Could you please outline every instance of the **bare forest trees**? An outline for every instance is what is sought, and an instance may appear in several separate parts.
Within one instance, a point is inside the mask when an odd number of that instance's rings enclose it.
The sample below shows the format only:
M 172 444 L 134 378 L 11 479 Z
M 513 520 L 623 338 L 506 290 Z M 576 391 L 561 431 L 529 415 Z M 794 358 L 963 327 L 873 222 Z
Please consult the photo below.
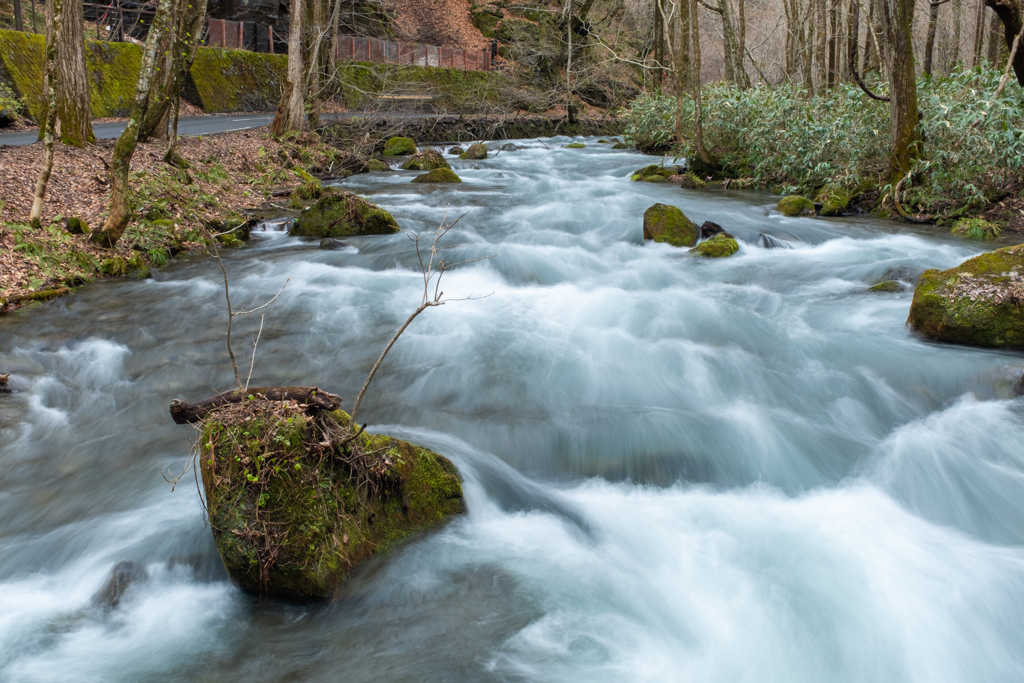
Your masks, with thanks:
M 306 80 L 303 38 L 303 28 L 306 17 L 306 0 L 290 0 L 287 80 L 282 101 L 272 127 L 275 135 L 290 131 L 300 131 L 304 128 L 305 119 Z
M 911 28 L 914 8 L 913 0 L 879 0 L 881 8 L 880 14 L 886 45 L 885 52 L 889 81 L 891 136 L 890 168 L 894 183 L 898 176 L 910 171 L 912 161 L 920 154 L 919 145 L 917 95 Z
M 150 90 L 157 64 L 158 45 L 171 25 L 173 0 L 159 0 L 153 25 L 150 28 L 144 48 L 135 98 L 129 121 L 115 145 L 110 165 L 111 202 L 109 215 L 102 228 L 93 231 L 91 240 L 103 246 L 111 247 L 120 239 L 132 214 L 132 197 L 129 181 L 130 164 L 138 141 L 138 133 L 148 110 Z

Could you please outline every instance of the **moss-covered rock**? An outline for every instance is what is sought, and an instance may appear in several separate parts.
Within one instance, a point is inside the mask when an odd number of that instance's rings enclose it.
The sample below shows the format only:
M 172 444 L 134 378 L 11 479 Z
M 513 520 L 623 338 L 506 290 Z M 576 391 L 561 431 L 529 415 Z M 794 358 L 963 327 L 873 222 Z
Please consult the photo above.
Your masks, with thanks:
M 460 177 L 449 168 L 437 168 L 425 174 L 418 176 L 411 181 L 414 183 L 459 183 L 463 182 Z
M 383 172 L 390 171 L 392 170 L 390 166 L 384 162 L 378 159 L 370 159 L 366 164 L 366 171 Z
M 438 151 L 434 150 L 425 150 L 414 155 L 402 164 L 401 168 L 405 170 L 430 171 L 438 168 L 448 169 L 452 168 Z
M 413 534 L 429 530 L 466 511 L 460 479 L 455 466 L 444 457 L 410 443 L 385 436 L 360 435 L 358 452 L 346 446 L 325 450 L 314 447 L 321 435 L 312 433 L 313 418 L 300 410 L 279 404 L 255 405 L 244 415 L 213 412 L 202 423 L 200 464 L 210 523 L 218 550 L 231 579 L 245 591 L 271 596 L 306 599 L 330 597 L 351 572 L 370 557 L 389 550 Z M 348 426 L 348 415 L 338 411 L 319 418 Z
M 1002 233 L 1001 227 L 994 223 L 980 218 L 968 218 L 958 220 L 954 223 L 950 233 L 960 237 L 983 240 L 998 238 Z
M 612 147 L 611 149 L 616 150 L 625 149 L 629 149 L 629 146 L 622 142 L 616 142 Z
M 610 144 L 610 140 L 601 138 L 597 142 L 600 144 Z
M 213 48 L 200 48 L 183 86 L 183 96 L 208 112 L 266 111 L 276 109 L 287 80 L 287 55 L 260 53 L 244 50 L 232 50 Z
M 903 286 L 900 282 L 893 280 L 885 280 L 870 287 L 868 291 L 881 292 L 898 292 L 903 291 Z
M 473 160 L 483 160 L 488 158 L 489 149 L 487 145 L 482 143 L 474 143 L 467 148 L 460 156 L 460 159 Z
M 810 200 L 804 197 L 797 195 L 791 195 L 779 201 L 775 209 L 786 216 L 792 217 L 801 216 L 813 216 L 816 212 L 814 203 Z
M 66 230 L 69 234 L 76 235 L 86 234 L 89 233 L 90 229 L 87 222 L 82 218 L 75 216 L 71 216 L 66 219 Z
M 691 172 L 686 172 L 680 182 L 680 187 L 684 189 L 706 189 L 706 182 Z
M 495 29 L 503 17 L 500 13 L 492 11 L 483 11 L 473 14 L 472 22 L 481 34 L 488 38 L 494 38 Z
M 689 220 L 681 210 L 675 207 L 658 203 L 649 208 L 644 214 L 643 233 L 644 240 L 652 240 L 659 243 L 664 242 L 676 247 L 693 247 L 697 242 L 699 228 L 695 223 Z
M 585 148 L 586 144 L 579 142 L 575 142 L 564 145 L 565 148 L 574 149 L 581 149 Z
M 738 251 L 739 247 L 738 243 L 732 236 L 727 233 L 718 233 L 688 251 L 704 257 L 719 258 L 731 256 Z
M 127 259 L 120 257 L 113 257 L 102 262 L 99 268 L 100 273 L 115 277 L 125 277 L 137 279 L 146 279 L 152 277 L 148 264 L 142 256 L 136 254 Z
M 837 216 L 847 211 L 851 198 L 850 192 L 844 188 L 834 186 L 825 188 L 818 194 L 817 201 L 822 204 L 820 215 L 825 216 Z
M 328 237 L 333 238 L 363 235 L 383 235 L 397 233 L 399 228 L 394 218 L 385 210 L 351 193 L 346 192 L 325 196 L 314 205 L 297 216 L 289 234 L 295 236 Z
M 664 182 L 670 177 L 677 174 L 677 170 L 673 167 L 667 167 L 656 164 L 653 164 L 637 170 L 631 175 L 631 180 L 637 182 L 643 181 L 648 182 Z
M 383 154 L 386 156 L 398 156 L 413 155 L 417 154 L 417 149 L 413 139 L 406 137 L 392 137 L 384 144 Z
M 450 155 L 458 156 L 462 155 L 465 151 L 462 147 L 454 146 L 449 151 Z
M 935 269 L 924 271 L 916 287 L 908 319 L 912 329 L 933 338 L 954 343 L 990 347 L 1024 348 L 1024 244 L 996 250 L 973 258 L 954 268 L 944 271 Z

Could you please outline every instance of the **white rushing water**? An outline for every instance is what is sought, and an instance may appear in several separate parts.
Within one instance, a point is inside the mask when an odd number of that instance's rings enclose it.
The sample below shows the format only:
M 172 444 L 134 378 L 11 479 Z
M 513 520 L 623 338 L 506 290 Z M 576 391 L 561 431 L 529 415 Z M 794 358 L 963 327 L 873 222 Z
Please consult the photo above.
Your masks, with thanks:
M 156 468 L 181 470 L 191 430 L 171 424 L 166 407 L 174 397 L 201 398 L 233 384 L 223 342 L 224 312 L 219 268 L 205 259 L 181 259 L 148 282 L 100 282 L 44 307 L 0 318 L 0 369 L 11 373 L 16 393 L 0 397 L 0 681 L 780 681 L 1021 681 L 1024 673 L 1024 400 L 1010 397 L 1011 379 L 1024 365 L 1021 354 L 930 344 L 904 327 L 912 292 L 881 294 L 865 290 L 891 268 L 951 267 L 981 250 L 979 244 L 865 218 L 789 219 L 769 211 L 773 196 L 628 182 L 630 172 L 652 159 L 589 141 L 585 150 L 567 150 L 558 139 L 519 142 L 525 148 L 481 162 L 452 162 L 463 186 L 410 186 L 411 172 L 357 175 L 344 183 L 390 210 L 404 229 L 431 230 L 443 217 L 466 214 L 451 236 L 467 256 L 496 255 L 445 276 L 448 297 L 489 296 L 427 311 L 396 344 L 360 410 L 373 429 L 410 439 L 451 457 L 464 476 L 470 514 L 361 569 L 330 605 L 260 602 L 236 590 L 225 577 L 191 479 L 172 492 Z M 267 314 L 253 384 L 316 384 L 352 399 L 384 342 L 418 303 L 422 286 L 407 236 L 352 239 L 337 252 L 279 233 L 256 233 L 253 243 L 227 257 L 236 305 L 262 302 L 291 280 Z M 741 252 L 725 260 L 698 260 L 680 249 L 642 242 L 642 211 L 656 201 L 680 206 L 694 221 L 715 220 L 740 239 Z M 114 608 L 93 601 L 118 561 L 145 568 Z M 258 319 L 242 321 L 237 349 L 255 335 Z M 758 247 L 761 232 L 786 241 L 792 249 Z

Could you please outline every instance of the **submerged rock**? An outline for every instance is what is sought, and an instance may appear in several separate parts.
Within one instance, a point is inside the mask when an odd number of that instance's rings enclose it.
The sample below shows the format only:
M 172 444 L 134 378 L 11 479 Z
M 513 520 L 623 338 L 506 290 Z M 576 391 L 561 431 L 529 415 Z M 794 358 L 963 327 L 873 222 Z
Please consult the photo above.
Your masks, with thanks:
M 738 243 L 732 236 L 727 233 L 722 232 L 700 243 L 689 251 L 703 257 L 718 258 L 727 257 L 732 255 L 738 251 L 739 247 Z
M 399 228 L 394 218 L 385 210 L 351 193 L 345 192 L 325 196 L 314 205 L 297 216 L 289 233 L 293 236 L 307 236 L 323 238 L 333 238 L 363 235 L 379 235 L 398 233 Z
M 378 159 L 370 159 L 366 164 L 366 170 L 374 172 L 384 172 L 393 170 L 388 164 Z
M 708 239 L 717 234 L 725 234 L 726 232 L 723 227 L 716 223 L 710 221 L 706 221 L 700 225 L 700 237 L 703 239 Z
M 398 156 L 413 155 L 417 153 L 417 148 L 413 139 L 406 137 L 391 137 L 385 144 L 383 152 L 384 156 Z
M 779 201 L 776 208 L 779 212 L 786 216 L 792 217 L 801 216 L 814 216 L 816 212 L 814 202 L 804 197 L 797 195 L 791 195 Z
M 1024 348 L 1024 244 L 996 250 L 973 258 L 954 268 L 944 271 L 934 269 L 923 272 L 916 287 L 908 319 L 912 329 L 933 338 L 954 343 L 990 347 Z
M 462 183 L 462 179 L 449 168 L 437 168 L 425 174 L 418 176 L 411 181 L 414 183 Z
M 458 146 L 455 146 L 450 149 L 448 153 L 451 155 L 462 155 L 465 151 L 464 149 Z
M 585 148 L 585 143 L 575 142 L 564 145 L 565 148 L 574 149 L 581 149 Z
M 437 150 L 425 150 L 416 154 L 402 164 L 401 168 L 406 170 L 429 171 L 440 168 L 450 169 L 448 162 L 444 160 L 442 155 Z
M 898 292 L 903 291 L 904 287 L 900 282 L 893 280 L 884 280 L 874 285 L 869 288 L 869 291 L 880 292 Z
M 347 241 L 330 238 L 326 238 L 321 240 L 319 247 L 322 250 L 343 250 L 349 246 Z
M 447 458 L 407 442 L 380 435 L 361 434 L 356 446 L 322 447 L 323 429 L 348 426 L 349 416 L 340 410 L 312 416 L 290 403 L 241 403 L 229 410 L 210 413 L 202 423 L 200 464 L 211 526 L 219 553 L 230 577 L 242 590 L 271 596 L 305 599 L 328 598 L 358 566 L 374 555 L 389 550 L 413 534 L 429 530 L 466 511 L 461 482 L 456 468 Z
M 631 177 L 631 181 L 663 182 L 667 181 L 670 177 L 677 174 L 678 170 L 674 167 L 667 167 L 654 164 L 636 170 Z
M 622 149 L 629 149 L 629 146 L 624 143 L 620 142 L 616 142 L 612 147 L 611 149 L 615 150 Z
M 767 249 L 779 248 L 790 249 L 793 248 L 788 243 L 773 236 L 763 233 L 759 235 L 758 245 Z
M 840 187 L 830 187 L 822 190 L 818 195 L 817 200 L 823 206 L 819 214 L 823 216 L 837 216 L 847 211 L 851 197 L 849 191 Z
M 91 599 L 94 606 L 112 609 L 118 606 L 129 588 L 134 584 L 142 582 L 148 579 L 148 572 L 144 566 L 134 561 L 122 560 L 115 565 L 106 583 Z
M 643 230 L 643 236 L 645 240 L 652 240 L 659 243 L 664 242 L 676 247 L 688 247 L 696 245 L 699 231 L 698 226 L 686 217 L 684 213 L 676 207 L 658 203 L 647 209 L 644 215 Z
M 460 155 L 460 159 L 475 160 L 480 160 L 487 159 L 489 150 L 488 146 L 482 143 L 474 143 Z
M 887 270 L 882 276 L 878 282 L 890 280 L 904 282 L 913 285 L 917 283 L 923 270 L 919 268 L 908 266 L 897 266 Z
M 514 143 L 505 143 L 500 149 L 500 151 L 507 152 L 512 152 L 520 150 Z

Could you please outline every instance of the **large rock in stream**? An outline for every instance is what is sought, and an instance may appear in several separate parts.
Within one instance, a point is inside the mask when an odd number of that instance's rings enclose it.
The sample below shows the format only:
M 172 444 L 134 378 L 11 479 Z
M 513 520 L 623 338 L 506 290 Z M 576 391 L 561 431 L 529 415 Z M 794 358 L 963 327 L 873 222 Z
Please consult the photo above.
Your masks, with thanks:
M 401 168 L 405 170 L 430 171 L 437 169 L 451 169 L 451 167 L 439 152 L 435 150 L 425 150 L 414 155 L 402 164 Z
M 699 231 L 698 226 L 676 207 L 658 203 L 649 208 L 644 214 L 643 225 L 643 236 L 645 240 L 652 240 L 659 243 L 664 242 L 676 247 L 693 247 L 697 242 Z
M 262 595 L 303 599 L 327 599 L 352 572 L 371 557 L 391 549 L 409 537 L 434 528 L 466 510 L 460 478 L 453 464 L 447 458 L 402 440 L 362 433 L 353 446 L 325 446 L 325 428 L 349 426 L 349 416 L 340 410 L 311 414 L 293 402 L 256 401 L 218 407 L 202 419 L 200 464 L 210 523 L 218 550 L 231 579 L 244 590 Z
M 954 268 L 944 271 L 933 269 L 924 272 L 917 283 L 908 319 L 912 329 L 935 339 L 960 344 L 991 347 L 1024 348 L 1024 244 L 1000 249 L 977 256 Z
M 293 236 L 306 236 L 322 238 L 334 238 L 364 235 L 380 235 L 393 234 L 399 231 L 398 224 L 389 212 L 351 193 L 343 192 L 328 194 L 297 216 L 289 234 Z

